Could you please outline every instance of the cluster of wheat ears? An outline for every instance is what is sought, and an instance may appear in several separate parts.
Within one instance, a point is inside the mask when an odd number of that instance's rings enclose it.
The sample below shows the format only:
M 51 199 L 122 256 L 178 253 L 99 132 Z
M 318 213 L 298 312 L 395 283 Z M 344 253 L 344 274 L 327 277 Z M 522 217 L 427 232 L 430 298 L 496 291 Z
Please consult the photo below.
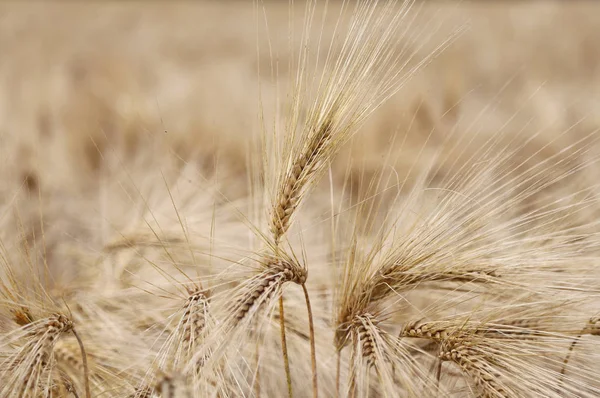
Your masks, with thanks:
M 343 9 L 333 42 L 327 46 L 311 35 L 315 4 L 309 0 L 288 94 L 272 123 L 262 117 L 262 134 L 248 146 L 247 179 L 202 178 L 194 163 L 180 160 L 157 139 L 131 157 L 117 149 L 103 152 L 99 189 L 80 193 L 75 202 L 61 193 L 44 191 L 29 177 L 20 189 L 29 192 L 31 209 L 13 210 L 14 201 L 27 199 L 19 192 L 3 203 L 0 287 L 0 397 L 143 397 L 332 396 L 440 397 L 444 396 L 511 397 L 600 397 L 600 325 L 597 293 L 600 287 L 599 206 L 595 171 L 597 134 L 592 130 L 543 159 L 516 155 L 539 132 L 523 133 L 521 142 L 507 144 L 500 132 L 482 141 L 476 153 L 464 150 L 479 134 L 473 129 L 449 132 L 437 157 L 427 153 L 428 167 L 400 176 L 388 167 L 391 152 L 382 154 L 381 173 L 336 184 L 330 172 L 333 158 L 375 109 L 401 89 L 406 81 L 460 35 L 460 27 L 423 59 L 415 59 L 418 48 L 398 47 L 399 38 L 420 31 L 414 38 L 425 41 L 435 25 L 414 29 L 413 3 L 350 1 Z M 78 236 L 65 237 L 43 221 L 31 230 L 27 221 L 54 212 L 60 215 L 58 223 L 77 223 Z M 246 184 L 248 193 L 232 199 L 225 194 L 230 184 Z M 439 177 L 440 164 L 450 165 L 452 173 Z M 60 274 L 68 273 L 68 283 L 56 283 Z M 323 73 L 314 73 L 316 64 L 323 65 Z

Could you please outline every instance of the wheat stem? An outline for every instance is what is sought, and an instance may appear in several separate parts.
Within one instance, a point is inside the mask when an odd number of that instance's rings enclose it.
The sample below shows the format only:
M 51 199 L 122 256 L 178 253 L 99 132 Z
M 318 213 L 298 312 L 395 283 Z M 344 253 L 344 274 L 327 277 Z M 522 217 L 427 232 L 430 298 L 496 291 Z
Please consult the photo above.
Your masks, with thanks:
M 350 397 L 355 398 L 356 396 L 356 366 L 357 352 L 357 348 L 356 344 L 352 344 L 351 361 L 350 378 L 349 395 Z
M 288 355 L 286 338 L 285 327 L 284 309 L 283 296 L 280 294 L 279 301 L 280 329 L 281 333 L 282 352 L 283 356 L 288 392 L 289 397 L 292 398 L 293 396 L 291 374 L 289 364 L 289 359 Z
M 340 378 L 341 358 L 341 350 L 337 350 L 336 372 L 336 398 L 340 398 Z
M 439 389 L 440 382 L 441 378 L 442 362 L 439 358 L 437 361 L 438 363 L 436 369 L 436 387 L 439 391 Z
M 315 336 L 314 329 L 313 316 L 309 296 L 307 289 L 305 284 L 302 284 L 306 304 L 307 308 L 309 325 L 310 336 L 311 354 L 311 362 L 313 378 L 312 377 L 313 389 L 313 397 L 318 398 L 318 381 L 317 364 L 316 357 Z
M 254 384 L 255 396 L 258 398 L 260 397 L 261 390 L 260 383 L 260 351 L 259 353 L 260 347 L 260 337 L 261 336 L 257 335 L 256 344 L 256 371 Z
M 80 350 L 81 354 L 84 373 L 84 382 L 85 388 L 86 398 L 91 398 L 91 393 L 89 381 L 89 369 L 87 360 L 87 356 L 84 345 L 79 335 L 73 327 L 72 332 L 76 339 L 78 343 Z

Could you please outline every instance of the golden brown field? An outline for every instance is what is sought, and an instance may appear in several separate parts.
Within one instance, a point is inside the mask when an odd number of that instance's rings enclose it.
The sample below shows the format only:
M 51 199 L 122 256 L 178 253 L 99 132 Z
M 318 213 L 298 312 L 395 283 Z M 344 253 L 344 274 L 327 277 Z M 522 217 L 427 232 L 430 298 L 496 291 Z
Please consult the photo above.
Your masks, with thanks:
M 353 117 L 348 109 L 364 105 L 354 96 L 303 132 L 290 133 L 292 124 L 311 124 L 311 88 L 294 113 L 292 91 L 302 47 L 303 1 L 291 13 L 287 2 L 218 1 L 42 2 L 0 2 L 0 397 L 84 397 L 88 379 L 93 397 L 285 396 L 292 385 L 294 396 L 314 396 L 310 384 L 317 366 L 320 396 L 368 396 L 591 397 L 600 395 L 598 323 L 600 282 L 598 176 L 600 108 L 600 3 L 533 1 L 417 2 L 389 53 L 409 54 L 405 68 L 416 66 L 459 28 L 465 29 L 352 132 L 329 133 Z M 335 27 L 342 3 L 334 0 L 326 10 L 319 1 L 306 54 L 323 61 L 336 32 L 343 39 L 348 20 Z M 376 66 L 357 79 L 339 80 L 358 90 L 375 91 Z M 76 330 L 87 353 L 83 362 L 77 339 L 43 332 L 50 319 L 62 333 Z M 291 375 L 287 382 L 280 337 L 281 323 L 286 324 Z M 309 332 L 303 290 L 311 297 L 315 337 Z M 327 64 L 308 65 L 304 76 L 321 76 Z M 330 52 L 333 58 L 344 55 L 338 40 Z M 430 345 L 405 342 L 413 338 L 434 341 Z M 285 296 L 284 321 L 277 301 Z M 323 130 L 325 141 L 310 141 Z M 202 330 L 190 332 L 187 322 Z M 310 357 L 314 341 L 317 358 Z

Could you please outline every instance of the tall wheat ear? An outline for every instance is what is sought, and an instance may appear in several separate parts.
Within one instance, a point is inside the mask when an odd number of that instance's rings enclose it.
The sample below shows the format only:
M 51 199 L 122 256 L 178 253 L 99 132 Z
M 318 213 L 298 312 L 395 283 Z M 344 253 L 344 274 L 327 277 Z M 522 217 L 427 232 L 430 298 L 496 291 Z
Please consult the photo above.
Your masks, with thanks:
M 594 379 L 596 349 L 582 355 L 578 374 L 568 378 L 561 370 L 580 335 L 593 335 L 591 326 L 582 326 L 595 312 L 598 222 L 592 218 L 581 218 L 597 206 L 596 185 L 579 185 L 595 167 L 596 160 L 589 157 L 596 147 L 597 135 L 593 132 L 547 159 L 528 167 L 522 167 L 526 160 L 516 158 L 521 143 L 511 149 L 500 145 L 499 137 L 493 137 L 478 153 L 471 155 L 453 176 L 436 182 L 436 167 L 424 172 L 410 190 L 402 189 L 407 179 L 397 181 L 398 193 L 387 209 L 372 200 L 359 200 L 355 207 L 355 228 L 344 233 L 348 248 L 339 268 L 341 284 L 336 292 L 335 341 L 339 358 L 344 358 L 345 347 L 349 347 L 350 366 L 348 379 L 337 378 L 338 394 L 366 396 L 374 393 L 386 395 L 429 396 L 464 394 L 467 386 L 474 395 L 494 397 L 541 395 L 550 396 L 579 393 L 592 397 L 600 387 Z M 457 375 L 441 378 L 441 365 L 431 354 L 439 349 L 439 359 L 456 363 L 469 380 L 461 386 Z M 548 194 L 562 191 L 566 186 L 571 194 L 557 197 Z M 425 339 L 431 342 L 414 346 L 412 338 Z M 455 146 L 454 162 L 461 158 L 460 146 Z M 453 136 L 449 143 L 460 142 L 462 136 Z M 382 181 L 374 181 L 370 187 L 377 189 Z
M 427 63 L 453 39 L 453 35 L 428 55 L 415 61 L 419 49 L 409 50 L 400 44 L 413 20 L 412 1 L 401 2 L 391 1 L 381 2 L 359 1 L 353 6 L 343 2 L 335 26 L 343 26 L 341 36 L 337 29 L 322 61 L 319 52 L 322 44 L 320 37 L 316 43 L 317 55 L 313 60 L 309 48 L 314 45 L 311 33 L 317 8 L 314 0 L 305 3 L 303 28 L 298 57 L 289 62 L 296 73 L 291 75 L 288 96 L 291 101 L 282 125 L 276 123 L 273 131 L 268 133 L 264 127 L 263 162 L 264 179 L 270 211 L 268 220 L 269 234 L 265 235 L 267 250 L 276 259 L 284 249 L 282 240 L 296 217 L 296 211 L 317 183 L 331 160 L 371 113 L 393 94 L 421 67 Z M 273 272 L 278 272 L 282 265 L 291 276 L 274 283 L 294 282 L 303 286 L 308 312 L 312 312 L 306 287 L 307 271 L 280 261 L 269 261 Z M 288 395 L 292 395 L 291 375 L 286 347 L 284 305 L 283 295 L 275 295 L 279 300 L 279 313 L 284 364 L 288 387 Z M 318 388 L 312 317 L 308 316 L 311 333 L 313 377 L 313 395 L 318 396 Z M 431 32 L 424 29 L 418 32 L 424 43 L 431 37 Z M 271 276 L 265 273 L 262 284 L 270 284 Z M 322 66 L 324 73 L 313 73 Z

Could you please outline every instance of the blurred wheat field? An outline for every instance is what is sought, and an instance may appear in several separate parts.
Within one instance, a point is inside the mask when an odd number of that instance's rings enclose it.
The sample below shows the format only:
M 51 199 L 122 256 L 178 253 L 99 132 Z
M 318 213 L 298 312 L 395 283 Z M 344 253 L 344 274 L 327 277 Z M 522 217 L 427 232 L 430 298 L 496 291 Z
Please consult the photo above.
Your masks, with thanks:
M 58 139 L 68 146 L 69 163 L 58 166 L 61 161 L 52 155 L 54 167 L 67 167 L 75 163 L 82 174 L 98 167 L 99 148 L 112 142 L 121 142 L 131 148 L 148 136 L 167 129 L 169 144 L 184 156 L 191 150 L 201 152 L 209 168 L 217 153 L 224 167 L 236 174 L 243 169 L 244 139 L 257 130 L 258 96 L 256 46 L 257 23 L 261 42 L 259 57 L 263 67 L 263 98 L 272 110 L 275 94 L 268 75 L 269 51 L 276 53 L 280 78 L 285 81 L 289 47 L 287 43 L 287 4 L 266 3 L 272 50 L 267 44 L 264 23 L 256 20 L 251 2 L 221 4 L 211 2 L 162 4 L 158 2 L 121 4 L 108 2 L 83 4 L 42 3 L 2 4 L 2 131 L 4 160 L 19 155 L 19 171 L 33 167 L 32 153 Z M 485 107 L 490 107 L 480 119 L 481 128 L 494 132 L 514 117 L 506 130 L 518 135 L 526 122 L 530 130 L 547 129 L 550 137 L 585 117 L 586 126 L 598 126 L 597 106 L 600 51 L 596 48 L 600 33 L 596 23 L 597 6 L 586 1 L 567 4 L 525 1 L 517 4 L 433 2 L 424 6 L 418 17 L 421 24 L 436 14 L 449 14 L 444 23 L 448 26 L 469 22 L 470 30 L 410 82 L 406 88 L 371 119 L 363 134 L 356 138 L 355 154 L 367 164 L 377 164 L 378 154 L 394 130 L 405 128 L 416 114 L 410 138 L 418 146 L 433 127 L 436 138 L 458 123 L 471 124 Z M 41 165 L 37 172 L 47 174 L 41 180 L 58 178 L 51 167 Z M 438 31 L 439 41 L 451 30 Z M 296 11 L 298 26 L 303 13 Z
M 327 73 L 328 44 L 352 25 L 336 23 L 344 2 L 317 2 L 308 44 L 302 34 L 305 2 L 296 3 L 291 13 L 288 2 L 137 2 L 5 2 L 0 6 L 0 397 L 182 397 L 287 396 L 363 396 L 598 397 L 598 284 L 600 280 L 597 167 L 600 118 L 600 6 L 592 2 L 416 2 L 389 53 L 412 54 L 405 67 L 415 67 L 460 27 L 465 29 L 361 123 L 353 124 L 349 109 L 368 107 L 356 98 L 378 89 L 369 85 L 388 64 L 358 70 L 365 82 L 340 77 L 357 95 L 325 89 L 323 113 L 291 94 L 302 50 L 321 63 L 307 65 L 306 77 Z M 384 25 L 367 32 L 375 44 Z M 293 123 L 314 125 L 291 133 Z M 309 295 L 313 312 L 308 316 L 304 301 Z M 331 46 L 332 60 L 345 52 Z

